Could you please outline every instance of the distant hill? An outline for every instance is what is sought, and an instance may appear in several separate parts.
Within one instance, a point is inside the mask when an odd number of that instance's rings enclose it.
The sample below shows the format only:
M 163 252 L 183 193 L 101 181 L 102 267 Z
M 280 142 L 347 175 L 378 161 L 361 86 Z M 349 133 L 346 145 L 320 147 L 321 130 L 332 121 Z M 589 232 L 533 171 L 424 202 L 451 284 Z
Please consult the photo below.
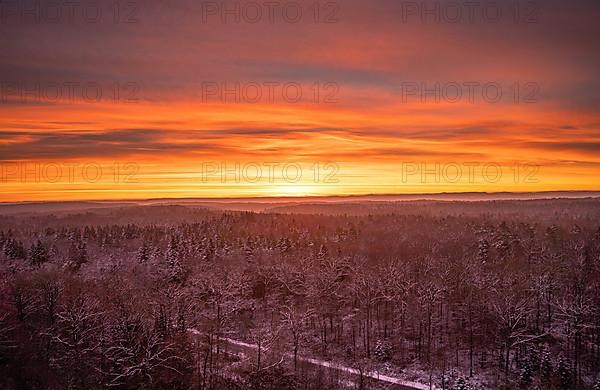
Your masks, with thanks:
M 600 192 L 582 191 L 553 191 L 555 192 L 499 193 L 455 193 L 376 195 L 350 196 L 304 197 L 240 198 L 207 198 L 161 199 L 109 201 L 32 202 L 12 203 L 0 203 L 0 215 L 31 214 L 64 214 L 96 210 L 122 208 L 137 206 L 180 206 L 218 210 L 259 212 L 296 213 L 312 213 L 337 214 L 341 213 L 360 214 L 367 212 L 395 212 L 391 210 L 400 210 L 408 204 L 413 207 L 420 202 L 430 201 L 445 202 L 472 202 L 526 200 L 600 198 Z

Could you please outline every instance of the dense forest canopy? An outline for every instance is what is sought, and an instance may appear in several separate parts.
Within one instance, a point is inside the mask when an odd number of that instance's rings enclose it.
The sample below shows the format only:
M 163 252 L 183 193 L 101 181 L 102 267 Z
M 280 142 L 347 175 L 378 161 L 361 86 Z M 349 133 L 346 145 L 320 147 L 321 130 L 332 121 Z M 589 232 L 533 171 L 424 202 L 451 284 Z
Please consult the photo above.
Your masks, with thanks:
M 447 389 L 485 388 L 596 389 L 600 387 L 600 199 L 473 202 L 391 202 L 277 206 L 267 213 L 239 212 L 180 206 L 122 207 L 47 215 L 40 213 L 0 216 L 0 387 L 9 389 L 52 388 L 93 389 L 294 389 L 387 388 L 385 384 L 361 373 L 375 372 Z M 359 371 L 361 375 L 346 375 L 306 363 L 308 358 L 332 361 Z

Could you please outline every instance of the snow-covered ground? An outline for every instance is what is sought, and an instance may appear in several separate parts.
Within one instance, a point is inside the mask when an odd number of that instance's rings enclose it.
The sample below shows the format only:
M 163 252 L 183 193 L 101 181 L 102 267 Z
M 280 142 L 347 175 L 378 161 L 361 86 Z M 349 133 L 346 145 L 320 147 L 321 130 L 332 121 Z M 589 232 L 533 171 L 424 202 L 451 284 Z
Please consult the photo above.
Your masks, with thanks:
M 408 381 L 395 377 L 385 375 L 375 371 L 363 372 L 362 375 L 367 378 L 390 384 L 401 386 L 409 390 L 424 390 L 435 389 L 437 387 L 419 383 Z M 333 362 L 298 356 L 298 360 L 317 366 L 339 371 L 353 375 L 361 376 L 361 371 L 357 369 L 349 367 Z M 256 350 L 258 349 L 257 345 L 227 338 L 220 338 L 224 341 L 231 345 L 246 349 Z M 197 335 L 202 335 L 203 333 L 195 329 L 188 329 L 188 332 Z M 292 354 L 287 354 L 288 357 L 292 357 Z

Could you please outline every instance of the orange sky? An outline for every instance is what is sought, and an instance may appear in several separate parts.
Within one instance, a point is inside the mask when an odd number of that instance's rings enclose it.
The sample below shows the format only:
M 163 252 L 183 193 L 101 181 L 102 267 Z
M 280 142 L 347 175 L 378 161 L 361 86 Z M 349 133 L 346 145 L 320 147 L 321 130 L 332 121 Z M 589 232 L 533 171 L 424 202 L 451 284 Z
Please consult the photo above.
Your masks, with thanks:
M 384 0 L 369 2 L 350 0 L 339 4 L 336 23 L 314 23 L 309 2 L 297 3 L 306 11 L 300 22 L 221 23 L 218 17 L 202 23 L 202 7 L 193 2 L 168 3 L 152 1 L 139 3 L 138 23 L 124 24 L 110 20 L 97 23 L 24 23 L 11 15 L 0 27 L 5 37 L 0 43 L 1 100 L 0 105 L 0 201 L 190 197 L 214 197 L 502 191 L 597 190 L 600 168 L 599 55 L 595 40 L 600 6 L 595 2 L 577 0 L 570 3 L 553 1 L 541 4 L 537 23 L 515 23 L 507 1 L 504 18 L 498 24 L 476 19 L 474 23 L 421 22 L 418 17 L 403 23 L 401 3 Z M 438 83 L 449 95 L 436 101 L 434 94 L 409 93 L 414 86 L 432 88 Z M 83 98 L 82 84 L 100 86 L 103 97 L 95 102 Z M 292 103 L 294 93 L 283 96 L 282 86 L 292 83 L 303 92 L 301 100 Z M 240 93 L 224 95 L 207 87 L 225 83 L 229 89 L 240 83 Z M 501 89 L 503 97 L 492 103 L 494 92 L 484 95 L 481 86 L 493 83 Z M 260 85 L 263 96 L 257 103 L 248 103 L 255 95 L 250 85 Z M 266 83 L 279 83 L 273 99 L 268 99 Z M 479 83 L 470 102 L 465 83 Z M 72 100 L 65 97 L 68 83 L 77 83 Z M 63 98 L 52 100 L 55 84 L 60 86 Z M 452 102 L 457 84 L 464 95 Z M 125 102 L 132 95 L 138 102 Z

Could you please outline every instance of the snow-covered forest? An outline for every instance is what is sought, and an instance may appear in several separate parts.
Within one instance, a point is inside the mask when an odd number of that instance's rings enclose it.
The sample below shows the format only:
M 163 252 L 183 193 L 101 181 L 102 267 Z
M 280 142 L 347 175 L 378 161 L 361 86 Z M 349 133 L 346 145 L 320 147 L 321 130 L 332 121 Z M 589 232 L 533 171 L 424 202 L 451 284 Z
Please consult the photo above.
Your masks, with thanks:
M 475 202 L 411 202 L 310 206 L 258 213 L 175 206 L 147 206 L 55 213 L 7 214 L 0 216 L 0 389 L 346 389 L 420 388 L 457 389 L 600 389 L 600 199 L 567 200 Z M 404 385 L 377 376 L 406 381 Z

